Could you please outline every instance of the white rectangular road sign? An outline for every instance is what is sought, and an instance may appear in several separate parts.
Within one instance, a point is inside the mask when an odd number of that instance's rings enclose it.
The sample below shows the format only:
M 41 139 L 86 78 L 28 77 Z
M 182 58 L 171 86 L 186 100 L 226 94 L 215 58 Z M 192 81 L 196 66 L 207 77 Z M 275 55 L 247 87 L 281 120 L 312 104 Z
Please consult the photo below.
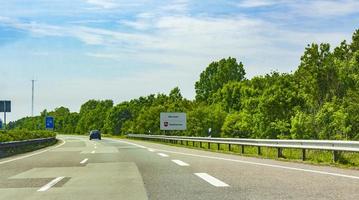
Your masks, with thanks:
M 186 113 L 173 113 L 167 112 L 165 113 L 160 113 L 160 129 L 163 130 L 186 130 Z

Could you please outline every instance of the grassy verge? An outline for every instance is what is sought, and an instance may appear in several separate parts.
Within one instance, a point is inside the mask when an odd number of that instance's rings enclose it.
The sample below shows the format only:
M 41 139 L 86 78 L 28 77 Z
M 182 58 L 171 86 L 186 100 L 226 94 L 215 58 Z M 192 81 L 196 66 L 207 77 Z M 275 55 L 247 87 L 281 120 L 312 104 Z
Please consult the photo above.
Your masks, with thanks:
M 317 165 L 333 166 L 338 167 L 344 168 L 359 169 L 359 153 L 345 152 L 340 153 L 338 161 L 334 163 L 333 160 L 333 155 L 331 151 L 306 150 L 306 160 L 302 161 L 302 149 L 283 149 L 282 152 L 283 158 L 277 158 L 278 153 L 276 148 L 261 147 L 261 153 L 262 154 L 258 155 L 258 148 L 251 146 L 244 146 L 244 153 L 242 153 L 242 147 L 238 145 L 231 145 L 230 150 L 228 144 L 220 144 L 219 151 L 217 144 L 210 144 L 210 147 L 208 147 L 208 143 L 202 143 L 202 147 L 199 142 L 188 142 L 188 146 L 184 141 L 182 146 L 180 143 L 171 143 L 156 141 L 152 141 L 146 140 L 146 141 L 174 146 L 178 146 L 183 147 L 194 149 L 199 149 L 207 151 L 217 152 L 244 156 L 253 157 L 272 159 L 284 161 L 298 162 L 303 163 L 307 163 Z
M 125 135 L 115 135 L 105 134 L 101 134 L 102 137 L 116 138 L 119 139 L 127 139 Z
M 35 131 L 19 130 L 10 130 L 8 131 L 0 131 L 0 142 L 1 142 L 20 141 L 25 140 L 41 138 L 55 137 L 56 135 L 56 133 L 55 132 L 43 130 L 39 131 Z

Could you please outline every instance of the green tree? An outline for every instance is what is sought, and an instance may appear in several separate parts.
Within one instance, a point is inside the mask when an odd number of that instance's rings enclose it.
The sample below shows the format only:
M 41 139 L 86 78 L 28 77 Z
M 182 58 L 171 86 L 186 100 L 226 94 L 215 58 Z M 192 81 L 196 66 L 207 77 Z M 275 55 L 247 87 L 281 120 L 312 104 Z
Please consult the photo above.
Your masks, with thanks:
M 221 132 L 222 127 L 227 114 L 227 113 L 223 111 L 220 107 L 215 105 L 211 106 L 207 106 L 203 104 L 201 104 L 196 106 L 195 105 L 194 109 L 188 112 L 187 127 L 187 135 L 194 136 L 204 136 L 204 137 L 208 136 L 208 129 L 211 128 L 211 135 L 214 137 L 219 137 Z
M 132 113 L 128 103 L 126 102 L 125 102 L 112 107 L 108 113 L 104 126 L 104 132 L 108 134 L 112 134 L 117 135 L 121 133 L 122 127 L 124 123 L 128 120 L 132 119 Z
M 315 116 L 305 113 L 301 111 L 297 111 L 295 115 L 291 119 L 291 127 L 290 131 L 291 135 L 291 138 L 296 139 L 318 139 L 318 137 L 316 133 L 315 124 Z
M 113 104 L 112 100 L 97 101 L 95 100 L 89 100 L 89 101 L 82 105 L 80 111 L 79 116 L 79 120 L 76 128 L 76 132 L 82 134 L 84 134 L 91 130 L 96 129 L 102 131 L 104 130 L 104 122 L 108 113 L 108 111 L 112 108 Z
M 222 130 L 222 137 L 233 137 L 246 138 L 253 137 L 253 128 L 254 126 L 252 117 L 254 116 L 250 114 L 250 113 L 246 111 L 241 111 L 243 112 L 238 112 L 231 114 L 227 115 L 221 130 Z
M 211 96 L 213 94 L 225 84 L 231 81 L 239 81 L 243 80 L 245 75 L 245 71 L 241 62 L 237 63 L 236 59 L 230 57 L 227 59 L 223 59 L 217 62 L 212 62 L 200 75 L 200 80 L 195 83 L 196 96 L 196 100 L 206 102 Z

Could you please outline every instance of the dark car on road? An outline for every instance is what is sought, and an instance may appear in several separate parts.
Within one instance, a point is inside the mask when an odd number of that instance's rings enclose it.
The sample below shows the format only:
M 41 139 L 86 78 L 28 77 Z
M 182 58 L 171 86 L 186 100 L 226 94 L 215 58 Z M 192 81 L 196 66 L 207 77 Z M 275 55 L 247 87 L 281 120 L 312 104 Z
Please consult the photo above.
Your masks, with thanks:
M 100 131 L 96 130 L 92 130 L 91 132 L 90 130 L 89 138 L 90 140 L 94 139 L 98 139 L 101 140 L 101 135 Z

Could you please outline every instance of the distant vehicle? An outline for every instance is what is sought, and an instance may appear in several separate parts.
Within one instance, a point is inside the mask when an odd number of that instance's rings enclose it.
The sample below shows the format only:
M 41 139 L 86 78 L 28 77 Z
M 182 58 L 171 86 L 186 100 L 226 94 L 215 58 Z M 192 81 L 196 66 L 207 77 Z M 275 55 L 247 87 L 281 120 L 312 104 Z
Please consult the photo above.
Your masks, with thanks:
M 89 135 L 89 139 L 92 140 L 93 139 L 97 139 L 101 140 L 101 135 L 100 131 L 96 130 L 91 130 Z

